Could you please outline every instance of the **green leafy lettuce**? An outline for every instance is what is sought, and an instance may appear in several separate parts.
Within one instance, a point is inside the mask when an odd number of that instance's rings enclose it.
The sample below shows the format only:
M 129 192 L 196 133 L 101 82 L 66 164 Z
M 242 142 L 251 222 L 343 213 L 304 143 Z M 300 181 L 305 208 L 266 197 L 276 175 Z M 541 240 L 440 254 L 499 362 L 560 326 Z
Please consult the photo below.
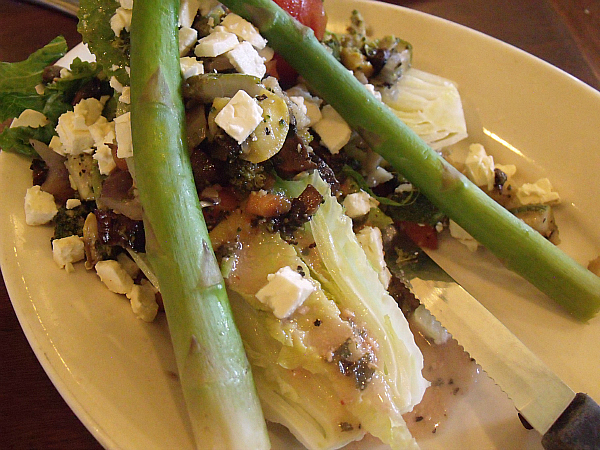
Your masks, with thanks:
M 252 228 L 245 234 L 242 230 L 239 245 L 223 262 L 233 311 L 250 359 L 256 384 L 267 419 L 284 425 L 308 448 L 321 449 L 338 448 L 369 433 L 379 438 L 393 448 L 413 448 L 417 446 L 401 416 L 421 400 L 427 384 L 421 374 L 423 359 L 405 318 L 383 286 L 352 231 L 352 223 L 316 172 L 301 181 L 280 182 L 280 187 L 295 197 L 309 184 L 317 188 L 325 199 L 310 221 L 295 233 L 293 243 L 286 242 L 277 234 L 268 233 Z M 286 266 L 292 267 L 312 283 L 316 288 L 299 309 L 286 319 L 279 319 L 254 296 L 267 281 L 267 276 Z

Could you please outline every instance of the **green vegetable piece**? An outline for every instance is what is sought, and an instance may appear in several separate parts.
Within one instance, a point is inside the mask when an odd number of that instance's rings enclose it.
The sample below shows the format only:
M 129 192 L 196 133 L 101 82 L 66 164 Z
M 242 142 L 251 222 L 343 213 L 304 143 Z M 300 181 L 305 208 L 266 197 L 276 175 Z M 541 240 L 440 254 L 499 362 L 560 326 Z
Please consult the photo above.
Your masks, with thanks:
M 372 149 L 382 155 L 391 165 L 416 186 L 439 208 L 493 253 L 509 268 L 522 276 L 561 305 L 576 318 L 586 321 L 595 316 L 600 309 L 600 278 L 584 268 L 547 240 L 490 198 L 443 159 L 392 113 L 388 107 L 381 103 L 320 44 L 310 29 L 299 24 L 273 2 L 266 0 L 223 0 L 224 4 L 234 12 L 252 22 L 269 41 L 271 46 L 291 64 L 312 88 L 316 91 L 359 133 Z
M 240 336 L 234 324 L 222 277 L 211 245 L 194 184 L 186 146 L 184 109 L 182 100 L 177 31 L 179 0 L 149 1 L 135 2 L 131 28 L 131 115 L 136 181 L 145 214 L 146 246 L 148 261 L 157 277 L 163 299 L 182 389 L 198 448 L 260 449 L 270 447 L 264 419 Z
M 185 99 L 192 99 L 202 103 L 211 103 L 215 98 L 222 97 L 232 98 L 239 90 L 244 90 L 252 97 L 259 95 L 264 88 L 260 84 L 260 79 L 251 75 L 239 74 L 230 74 L 208 73 L 193 76 L 187 79 L 183 89 Z
M 35 86 L 42 83 L 42 73 L 45 68 L 63 56 L 68 49 L 65 39 L 61 37 L 57 37 L 44 47 L 33 53 L 24 61 L 14 63 L 0 62 L 0 122 L 10 118 L 19 116 L 24 109 L 32 109 L 41 112 L 43 107 L 42 97 L 35 91 Z

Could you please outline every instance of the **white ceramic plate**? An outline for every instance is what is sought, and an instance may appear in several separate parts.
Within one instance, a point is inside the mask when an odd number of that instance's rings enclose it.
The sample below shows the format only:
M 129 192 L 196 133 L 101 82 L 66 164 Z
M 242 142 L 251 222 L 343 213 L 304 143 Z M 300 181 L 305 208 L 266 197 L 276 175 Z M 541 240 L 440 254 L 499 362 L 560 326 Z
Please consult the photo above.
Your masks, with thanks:
M 105 290 L 95 275 L 78 265 L 73 275 L 57 268 L 52 260 L 49 241 L 51 228 L 29 227 L 24 222 L 23 197 L 31 182 L 27 160 L 2 152 L 0 156 L 1 267 L 16 313 L 34 351 L 60 393 L 101 444 L 110 449 L 192 449 L 192 439 L 177 379 L 165 319 L 147 325 L 134 317 L 126 300 Z M 557 212 L 563 249 L 583 265 L 600 254 L 600 210 L 596 198 L 600 190 L 600 151 L 600 94 L 561 71 L 510 46 L 466 28 L 415 11 L 372 2 L 327 0 L 331 30 L 342 31 L 353 9 L 358 7 L 379 35 L 392 33 L 414 44 L 414 66 L 457 81 L 465 105 L 471 142 L 482 142 L 500 163 L 516 163 L 523 178 L 532 181 L 547 175 L 564 199 Z M 577 323 L 561 312 L 551 301 L 504 269 L 482 249 L 472 255 L 458 243 L 445 240 L 435 257 L 575 390 L 586 392 L 600 402 L 600 318 L 586 324 Z M 432 438 L 420 441 L 423 448 L 540 448 L 538 434 L 523 429 L 508 398 L 488 379 L 484 377 L 453 410 L 448 421 Z M 298 445 L 285 431 L 273 428 L 273 442 L 275 448 L 293 448 Z M 355 447 L 372 447 L 363 442 Z

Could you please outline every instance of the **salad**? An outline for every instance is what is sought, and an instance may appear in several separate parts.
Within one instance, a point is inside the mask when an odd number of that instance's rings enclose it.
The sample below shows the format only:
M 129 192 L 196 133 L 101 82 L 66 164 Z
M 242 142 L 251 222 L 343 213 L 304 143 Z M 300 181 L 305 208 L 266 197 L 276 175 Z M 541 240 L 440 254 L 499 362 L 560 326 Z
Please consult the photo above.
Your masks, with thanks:
M 263 46 L 249 23 L 214 3 L 188 27 L 209 39 L 218 33 L 234 35 L 236 43 L 230 50 L 213 56 L 215 45 L 181 50 L 192 165 L 205 217 L 230 293 L 230 299 L 255 375 L 255 379 L 267 418 L 286 423 L 308 447 L 330 446 L 354 440 L 369 432 L 398 445 L 411 442 L 399 417 L 419 401 L 427 384 L 420 374 L 422 361 L 406 322 L 385 290 L 394 281 L 382 256 L 393 224 L 425 243 L 435 245 L 436 234 L 451 222 L 350 130 L 341 118 L 301 82 L 287 84 L 278 74 L 277 58 Z M 40 156 L 33 165 L 37 178 L 26 202 L 32 225 L 50 218 L 55 224 L 54 255 L 58 265 L 68 269 L 80 259 L 96 271 L 111 290 L 129 296 L 136 316 L 151 321 L 160 308 L 160 287 L 144 255 L 145 236 L 132 171 L 126 160 L 131 156 L 131 142 L 128 136 L 128 65 L 74 63 L 69 70 L 51 74 L 36 100 L 23 110 L 3 138 L 15 141 L 2 147 Z M 410 123 L 411 114 L 423 112 L 422 102 L 433 104 L 430 117 L 414 119 L 423 138 L 440 150 L 466 136 L 459 95 L 452 83 L 410 68 L 410 45 L 395 38 L 370 39 L 357 13 L 347 36 L 327 35 L 323 41 L 359 78 Z M 530 207 L 518 196 L 508 195 L 512 168 L 499 167 L 476 145 L 463 160 L 449 153 L 448 158 L 511 208 L 525 208 L 529 212 L 551 214 L 549 203 L 559 200 L 545 181 L 516 189 L 543 206 Z M 389 393 L 391 426 L 381 422 L 381 411 L 358 408 L 354 396 L 366 401 L 375 389 Z M 300 390 L 313 394 L 316 388 L 333 391 L 352 400 L 331 419 L 331 404 L 322 401 L 315 405 Z M 44 68 L 61 52 L 58 40 L 41 53 Z M 418 321 L 430 339 L 445 340 L 443 329 Z M 320 442 L 316 427 L 299 413 L 306 410 L 320 428 L 329 427 L 328 442 Z M 320 375 L 314 384 L 292 378 L 298 368 Z M 371 52 L 384 55 L 392 70 L 374 70 Z M 286 305 L 279 295 L 288 284 L 294 291 L 296 302 Z M 223 111 L 229 106 L 244 119 L 236 127 Z M 127 45 L 127 22 L 118 33 L 111 27 L 114 37 Z M 249 50 L 240 57 L 220 57 L 240 46 Z M 389 350 L 378 346 L 394 335 L 400 336 Z M 252 49 L 259 55 L 248 68 L 244 66 Z M 404 304 L 403 311 L 412 318 L 416 305 Z M 127 4 L 109 18 L 126 16 Z M 425 84 L 427 93 L 440 92 L 431 99 L 418 89 Z M 555 228 L 539 230 L 555 240 Z M 369 326 L 384 318 L 394 318 L 383 326 Z M 410 382 L 395 386 L 393 378 L 407 378 Z M 384 360 L 388 373 L 384 375 L 377 363 Z M 42 200 L 49 191 L 54 195 L 50 203 Z M 72 112 L 63 94 L 71 95 Z M 440 110 L 449 111 L 438 123 Z M 56 179 L 61 189 L 48 186 Z M 325 390 L 320 398 L 332 398 Z

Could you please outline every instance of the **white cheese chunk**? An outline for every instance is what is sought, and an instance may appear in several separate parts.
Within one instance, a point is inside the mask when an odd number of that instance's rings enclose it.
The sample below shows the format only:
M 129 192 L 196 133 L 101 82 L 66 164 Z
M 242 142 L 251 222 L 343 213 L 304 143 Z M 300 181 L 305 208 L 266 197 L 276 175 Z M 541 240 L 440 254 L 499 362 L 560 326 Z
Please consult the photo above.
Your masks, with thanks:
M 80 199 L 74 198 L 70 198 L 72 199 L 68 199 L 65 204 L 66 209 L 72 209 L 76 208 L 82 204 Z
M 60 140 L 59 136 L 54 135 L 51 139 L 49 146 L 52 150 L 61 155 L 64 156 L 66 155 L 64 146 Z
M 204 73 L 204 67 L 202 62 L 198 60 L 194 57 L 180 57 L 180 65 L 183 78 L 186 79 L 192 76 Z
M 378 274 L 378 278 L 386 289 L 388 288 L 391 278 L 391 274 L 385 261 L 384 255 L 382 235 L 380 229 L 376 227 L 364 226 L 356 235 L 358 241 L 366 255 L 369 262 Z
M 475 252 L 480 244 L 467 232 L 461 227 L 453 221 L 451 219 L 449 222 L 449 229 L 451 236 L 456 239 L 464 245 L 471 251 Z
M 311 281 L 303 277 L 289 266 L 285 266 L 273 274 L 269 274 L 267 277 L 268 282 L 255 295 L 258 300 L 272 309 L 275 316 L 280 319 L 285 319 L 293 314 L 315 290 L 315 287 Z
M 493 157 L 487 154 L 484 148 L 481 144 L 471 144 L 469 147 L 469 152 L 465 160 L 465 174 L 472 182 L 481 187 L 485 187 L 492 191 L 495 177 L 494 170 L 495 166 Z
M 382 101 L 382 96 L 380 92 L 375 90 L 375 89 L 374 85 L 368 83 L 364 85 L 367 90 L 368 91 L 378 100 Z
M 215 117 L 215 123 L 240 144 L 248 138 L 248 137 L 263 119 L 262 114 L 263 111 L 256 100 L 251 97 L 244 91 L 240 89 L 222 109 Z
M 434 341 L 435 344 L 440 345 L 445 343 L 452 337 L 449 333 L 422 304 L 413 312 L 412 320 L 425 336 L 427 338 Z
M 119 0 L 120 6 L 126 9 L 132 10 L 133 8 L 133 0 Z
M 47 192 L 41 190 L 40 186 L 36 185 L 30 188 L 26 191 L 24 208 L 25 212 L 26 223 L 29 225 L 40 225 L 48 223 L 54 218 L 58 211 L 53 195 Z
M 321 139 L 321 143 L 333 154 L 338 154 L 341 148 L 349 142 L 351 135 L 351 129 L 341 116 L 335 111 L 331 105 L 326 105 L 321 109 L 322 119 L 313 126 L 313 128 Z
M 131 100 L 131 94 L 130 87 L 128 86 L 124 86 L 120 96 L 119 97 L 119 101 L 126 104 L 130 104 Z
M 248 42 L 242 42 L 226 53 L 226 55 L 229 61 L 239 73 L 255 76 L 261 79 L 263 78 L 266 72 L 266 67 L 264 63 L 264 59 L 260 56 L 254 47 Z
M 361 191 L 354 193 L 348 194 L 344 200 L 343 203 L 346 215 L 351 218 L 355 218 L 360 217 L 368 213 L 372 206 L 371 196 L 366 192 L 361 190 Z
M 52 240 L 53 259 L 60 268 L 64 268 L 69 272 L 73 270 L 72 263 L 83 260 L 85 256 L 84 245 L 82 238 L 76 235 L 69 236 L 59 239 Z
M 130 303 L 132 310 L 136 317 L 146 322 L 152 322 L 155 318 L 158 312 L 158 305 L 156 301 L 156 294 L 151 284 L 145 280 L 146 282 L 139 285 L 138 284 L 134 284 L 131 290 L 126 296 L 130 299 Z
M 127 294 L 131 292 L 134 284 L 133 280 L 130 276 L 116 260 L 103 260 L 97 262 L 95 266 L 96 271 L 101 280 L 107 287 L 112 292 L 120 294 Z
M 47 118 L 43 113 L 30 109 L 24 109 L 21 113 L 17 118 L 13 119 L 10 125 L 10 128 L 17 127 L 26 127 L 37 128 L 42 127 L 49 123 Z
M 516 194 L 518 199 L 522 205 L 552 203 L 560 203 L 560 197 L 558 193 L 553 191 L 553 188 L 548 178 L 543 178 L 533 183 L 525 183 L 517 190 Z
M 194 45 L 198 40 L 198 33 L 196 29 L 184 26 L 179 29 L 179 52 L 181 57 L 187 55 Z
M 507 175 L 507 178 L 512 178 L 516 173 L 517 169 L 515 165 L 507 165 L 497 164 L 496 162 L 495 167 L 496 168 L 500 170 Z
M 116 135 L 115 134 L 115 123 L 107 121 L 102 115 L 96 122 L 88 127 L 90 133 L 94 142 L 94 146 L 98 147 L 103 144 L 110 144 L 115 142 Z
M 114 119 L 116 140 L 117 144 L 117 158 L 127 158 L 133 156 L 131 129 L 130 112 L 118 116 Z
M 265 48 L 267 43 L 266 39 L 262 37 L 256 27 L 238 15 L 233 13 L 230 13 L 222 20 L 220 25 L 227 31 L 236 35 L 241 39 L 250 43 L 255 48 L 259 50 Z
M 123 86 L 118 80 L 115 76 L 112 76 L 109 81 L 109 84 L 116 92 L 121 93 L 123 89 Z
M 107 144 L 101 144 L 96 147 L 96 150 L 92 157 L 98 162 L 99 171 L 101 175 L 109 175 L 116 167 L 116 163 L 113 156 L 112 150 Z
M 233 49 L 239 42 L 239 41 L 236 35 L 232 33 L 221 31 L 217 31 L 199 40 L 194 50 L 195 55 L 199 57 L 215 57 L 225 53 Z
M 76 155 L 80 154 L 90 149 L 94 142 L 87 125 L 84 116 L 77 114 L 73 111 L 68 111 L 59 117 L 58 124 L 56 130 L 62 146 L 62 150 L 65 154 Z
M 191 27 L 200 6 L 201 0 L 181 0 L 180 4 L 179 15 L 179 25 L 182 27 Z
M 309 120 L 309 124 L 308 126 L 312 127 L 322 119 L 322 114 L 318 104 L 314 102 L 309 100 L 305 100 L 305 105 L 307 112 L 306 114 Z
M 121 32 L 124 30 L 129 31 L 131 24 L 132 10 L 121 7 L 118 7 L 114 15 L 110 19 L 110 25 L 116 37 L 120 36 Z

